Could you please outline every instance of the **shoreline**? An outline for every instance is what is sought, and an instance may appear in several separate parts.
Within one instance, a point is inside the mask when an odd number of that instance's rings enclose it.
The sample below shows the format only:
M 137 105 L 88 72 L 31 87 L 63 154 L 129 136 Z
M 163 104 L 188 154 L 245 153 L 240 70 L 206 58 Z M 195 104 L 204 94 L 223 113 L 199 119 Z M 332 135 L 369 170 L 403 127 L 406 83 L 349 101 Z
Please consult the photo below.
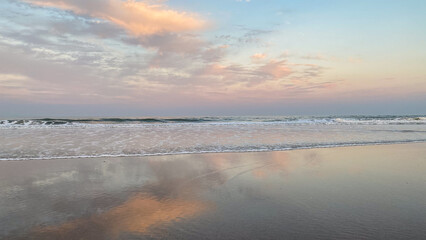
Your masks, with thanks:
M 83 156 L 63 156 L 58 157 L 38 158 L 10 158 L 0 159 L 0 163 L 3 162 L 9 162 L 36 161 L 61 160 L 82 159 L 117 158 L 140 158 L 144 157 L 167 156 L 193 155 L 214 154 L 218 154 L 225 153 L 223 154 L 233 153 L 237 154 L 250 153 L 254 153 L 283 152 L 299 150 L 322 149 L 342 148 L 349 147 L 375 146 L 388 145 L 416 144 L 426 143 L 426 140 L 412 140 L 408 141 L 396 141 L 373 143 L 359 143 L 335 145 L 322 145 L 310 147 L 297 147 L 293 148 L 272 150 L 268 149 L 262 150 L 254 150 L 236 151 L 232 150 L 228 151 L 212 151 L 190 152 L 167 153 L 149 154 L 110 155 Z

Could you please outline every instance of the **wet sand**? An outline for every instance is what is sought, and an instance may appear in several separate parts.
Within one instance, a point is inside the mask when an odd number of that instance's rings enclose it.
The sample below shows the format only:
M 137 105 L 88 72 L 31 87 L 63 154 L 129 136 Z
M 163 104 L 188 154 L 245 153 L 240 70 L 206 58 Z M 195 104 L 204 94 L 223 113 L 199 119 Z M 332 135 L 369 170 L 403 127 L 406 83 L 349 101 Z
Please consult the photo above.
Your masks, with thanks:
M 280 152 L 203 154 L 125 158 L 72 159 L 19 161 L 0 161 L 0 239 L 230 239 L 426 239 L 426 143 L 406 144 L 284 151 Z

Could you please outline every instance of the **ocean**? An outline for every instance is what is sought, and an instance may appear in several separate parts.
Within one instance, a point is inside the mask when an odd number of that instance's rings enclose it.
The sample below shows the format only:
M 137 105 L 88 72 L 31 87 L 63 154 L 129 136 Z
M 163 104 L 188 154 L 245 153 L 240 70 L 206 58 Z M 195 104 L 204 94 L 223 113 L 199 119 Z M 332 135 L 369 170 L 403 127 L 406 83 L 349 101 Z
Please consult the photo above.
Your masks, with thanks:
M 57 119 L 50 118 L 40 119 L 8 119 L 0 120 L 0 160 L 20 160 L 111 157 L 165 155 L 178 154 L 232 152 L 250 152 L 345 146 L 422 142 L 426 142 L 426 116 L 421 114 L 416 116 L 286 116 L 260 117 L 256 116 L 242 117 L 160 117 L 138 118 L 79 118 Z

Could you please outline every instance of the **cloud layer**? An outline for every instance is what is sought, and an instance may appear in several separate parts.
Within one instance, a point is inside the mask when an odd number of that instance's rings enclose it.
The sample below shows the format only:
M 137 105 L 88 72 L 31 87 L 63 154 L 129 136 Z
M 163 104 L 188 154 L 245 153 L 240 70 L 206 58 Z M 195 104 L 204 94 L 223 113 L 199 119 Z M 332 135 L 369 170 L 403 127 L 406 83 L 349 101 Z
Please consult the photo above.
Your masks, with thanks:
M 282 29 L 269 26 L 258 28 L 241 25 L 227 25 L 228 31 L 207 28 L 208 24 L 201 15 L 174 9 L 168 6 L 167 2 L 118 0 L 14 0 L 0 3 L 0 101 L 19 101 L 27 103 L 90 104 L 145 106 L 161 108 L 214 106 L 221 109 L 231 104 L 236 106 L 271 105 L 280 106 L 284 104 L 297 102 L 301 103 L 322 101 L 344 97 L 354 99 L 367 94 L 364 89 L 368 88 L 378 96 L 422 95 L 423 84 L 404 84 L 384 86 L 373 77 L 365 78 L 366 74 L 353 76 L 362 80 L 347 84 L 342 71 L 352 72 L 368 60 L 358 61 L 347 56 L 336 56 L 330 53 L 287 50 L 287 46 L 280 36 Z M 337 65 L 342 72 L 334 70 Z M 372 82 L 365 84 L 368 79 Z

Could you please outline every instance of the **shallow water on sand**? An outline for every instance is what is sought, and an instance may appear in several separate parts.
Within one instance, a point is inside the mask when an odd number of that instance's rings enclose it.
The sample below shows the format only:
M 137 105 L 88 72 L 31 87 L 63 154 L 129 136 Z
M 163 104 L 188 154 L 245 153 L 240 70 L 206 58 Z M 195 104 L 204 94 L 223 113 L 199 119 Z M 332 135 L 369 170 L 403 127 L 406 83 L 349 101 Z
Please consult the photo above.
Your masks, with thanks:
M 426 235 L 426 174 L 426 143 L 318 149 L 257 153 L 229 153 L 182 155 L 133 158 L 110 158 L 30 161 L 0 161 L 0 239 L 156 239 L 160 238 L 183 239 L 424 239 Z
M 219 117 L 197 118 L 144 118 L 124 119 L 120 118 L 96 119 L 52 119 L 30 120 L 0 120 L 0 160 L 62 159 L 68 158 L 142 156 L 183 154 L 183 153 L 240 152 L 271 151 L 307 148 L 417 142 L 426 142 L 426 116 L 349 116 L 347 117 Z

